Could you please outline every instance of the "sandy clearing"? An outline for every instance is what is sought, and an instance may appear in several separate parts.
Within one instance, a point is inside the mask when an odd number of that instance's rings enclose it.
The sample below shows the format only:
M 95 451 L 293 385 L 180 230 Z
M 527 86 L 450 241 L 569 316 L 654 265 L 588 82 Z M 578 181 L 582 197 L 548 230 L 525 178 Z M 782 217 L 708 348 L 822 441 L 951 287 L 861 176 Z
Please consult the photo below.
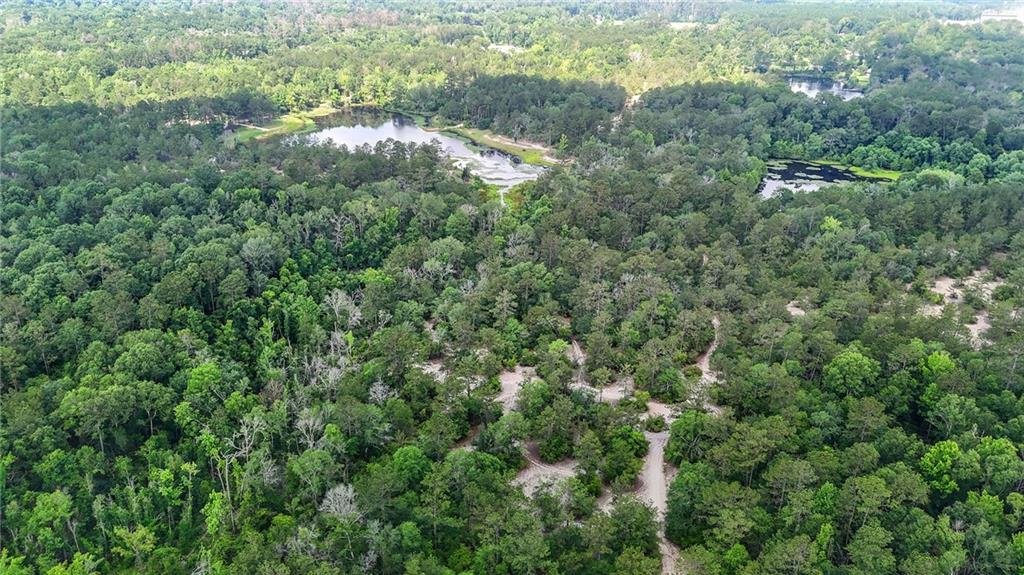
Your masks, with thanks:
M 506 370 L 501 372 L 499 379 L 501 389 L 495 400 L 502 405 L 505 412 L 512 411 L 515 407 L 518 393 L 523 384 L 530 380 L 534 376 L 534 371 L 532 367 L 518 365 L 512 370 Z
M 534 441 L 526 445 L 524 456 L 527 461 L 527 467 L 519 471 L 514 482 L 522 487 L 526 496 L 531 496 L 544 484 L 550 482 L 556 482 L 573 477 L 576 473 L 576 460 L 568 459 L 552 464 L 544 463 L 539 457 L 537 445 Z
M 792 317 L 801 317 L 806 315 L 806 311 L 800 307 L 799 308 L 798 302 L 795 300 L 786 304 L 786 309 Z
M 953 304 L 961 301 L 968 290 L 978 290 L 985 301 L 990 302 L 993 291 L 1005 282 L 998 279 L 985 280 L 989 274 L 988 267 L 981 267 L 966 278 L 961 281 L 947 276 L 942 276 L 936 279 L 930 290 L 942 297 L 942 303 L 938 304 L 927 303 L 921 306 L 920 311 L 923 315 L 930 317 L 940 317 L 946 305 Z M 980 310 L 974 316 L 972 323 L 965 325 L 969 333 L 972 346 L 978 349 L 987 342 L 983 334 L 990 328 L 990 319 L 988 313 L 984 310 Z
M 440 382 L 444 381 L 446 377 L 446 373 L 443 366 L 443 361 L 440 359 L 432 359 L 417 365 L 417 367 Z
M 976 349 L 980 349 L 985 344 L 990 342 L 983 336 L 991 326 L 989 313 L 981 309 L 976 315 L 973 323 L 966 326 L 971 337 L 972 346 Z
M 491 44 L 485 47 L 486 49 L 496 51 L 506 55 L 516 54 L 525 51 L 525 48 L 509 44 Z
M 582 383 L 574 383 L 571 388 L 584 390 L 594 394 L 598 401 L 611 404 L 617 404 L 623 399 L 632 395 L 633 389 L 633 383 L 631 378 L 624 378 L 609 386 L 602 388 L 598 388 Z
M 934 281 L 931 290 L 941 296 L 945 302 L 961 300 L 968 289 L 978 289 L 985 299 L 990 298 L 993 290 L 1005 282 L 998 279 L 989 280 L 985 279 L 989 272 L 987 267 L 981 267 L 966 278 L 961 281 L 947 276 L 941 276 Z
M 675 419 L 672 407 L 666 404 L 652 400 L 647 402 L 647 417 L 657 417 L 659 416 L 665 419 L 666 423 L 669 423 Z

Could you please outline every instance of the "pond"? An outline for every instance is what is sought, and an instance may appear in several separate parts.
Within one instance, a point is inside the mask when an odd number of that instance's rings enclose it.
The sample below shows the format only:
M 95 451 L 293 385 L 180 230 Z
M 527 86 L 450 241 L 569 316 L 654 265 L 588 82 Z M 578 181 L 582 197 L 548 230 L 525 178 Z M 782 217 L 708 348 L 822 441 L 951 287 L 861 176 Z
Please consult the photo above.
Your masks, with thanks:
M 351 148 L 367 145 L 371 146 L 389 139 L 405 143 L 427 144 L 434 143 L 461 168 L 467 168 L 486 183 L 497 185 L 503 191 L 517 184 L 536 179 L 545 168 L 524 163 L 519 158 L 494 149 L 477 147 L 444 133 L 425 130 L 410 118 L 395 114 L 367 113 L 346 113 L 330 117 L 329 126 L 307 135 L 315 142 L 327 142 Z
M 830 93 L 846 100 L 862 97 L 864 95 L 863 91 L 848 87 L 841 82 L 837 82 L 827 77 L 801 76 L 792 75 L 794 76 L 786 76 L 786 81 L 791 91 L 804 94 L 811 98 L 815 98 L 819 93 Z
M 786 188 L 796 192 L 805 192 L 816 191 L 825 185 L 839 183 L 873 180 L 855 175 L 850 171 L 841 167 L 829 165 L 787 160 L 772 160 L 767 162 L 767 172 L 758 189 L 759 194 L 764 198 L 769 198 L 775 195 L 781 190 Z

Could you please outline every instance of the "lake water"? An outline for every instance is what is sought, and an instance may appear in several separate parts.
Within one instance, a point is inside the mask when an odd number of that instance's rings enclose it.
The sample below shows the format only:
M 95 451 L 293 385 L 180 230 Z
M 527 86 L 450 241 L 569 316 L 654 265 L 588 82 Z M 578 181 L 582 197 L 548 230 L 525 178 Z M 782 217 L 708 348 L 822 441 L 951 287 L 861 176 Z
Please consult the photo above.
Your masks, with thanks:
M 820 78 L 801 76 L 789 76 L 786 78 L 789 88 L 794 92 L 804 94 L 811 98 L 815 98 L 819 93 L 830 93 L 846 100 L 862 97 L 865 94 L 860 90 L 849 88 L 840 82 L 836 82 L 827 78 Z
M 786 160 L 775 160 L 767 162 L 767 174 L 760 184 L 758 191 L 763 198 L 769 198 L 777 194 L 780 190 L 787 188 L 795 192 L 805 192 L 816 191 L 825 185 L 845 182 L 866 181 L 870 180 L 856 175 L 848 170 L 833 166 Z
M 406 143 L 426 144 L 431 143 L 436 145 L 461 168 L 467 168 L 485 182 L 506 189 L 520 183 L 536 179 L 545 168 L 524 163 L 518 158 L 497 150 L 489 149 L 475 149 L 462 140 L 437 132 L 427 131 L 416 124 L 412 119 L 399 115 L 367 113 L 349 114 L 334 115 L 328 122 L 333 125 L 308 135 L 314 142 L 327 142 L 351 148 L 367 145 L 371 146 L 390 139 Z

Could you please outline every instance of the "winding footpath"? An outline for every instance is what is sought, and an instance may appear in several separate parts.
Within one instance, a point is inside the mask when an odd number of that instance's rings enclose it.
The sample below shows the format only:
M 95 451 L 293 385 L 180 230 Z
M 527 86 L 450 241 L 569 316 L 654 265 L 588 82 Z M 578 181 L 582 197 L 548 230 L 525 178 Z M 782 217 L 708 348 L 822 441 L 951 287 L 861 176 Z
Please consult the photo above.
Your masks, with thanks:
M 712 325 L 714 329 L 714 338 L 710 346 L 697 360 L 696 365 L 700 368 L 702 373 L 697 388 L 697 395 L 696 399 L 705 411 L 707 411 L 717 416 L 722 414 L 722 408 L 711 401 L 710 394 L 710 388 L 719 382 L 719 374 L 711 370 L 710 363 L 711 357 L 717 349 L 720 342 L 720 318 L 716 314 L 712 319 Z

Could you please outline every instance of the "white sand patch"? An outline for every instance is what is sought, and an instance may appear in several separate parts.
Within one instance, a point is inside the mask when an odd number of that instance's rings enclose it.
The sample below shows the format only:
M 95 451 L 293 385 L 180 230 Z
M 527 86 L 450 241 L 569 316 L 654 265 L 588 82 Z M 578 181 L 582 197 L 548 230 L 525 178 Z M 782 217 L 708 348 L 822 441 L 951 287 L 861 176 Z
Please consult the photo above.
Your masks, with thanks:
M 552 464 L 545 463 L 540 460 L 536 443 L 529 443 L 524 454 L 528 465 L 516 475 L 514 482 L 522 487 L 527 496 L 532 496 L 544 483 L 556 482 L 573 477 L 576 473 L 576 460 L 568 459 Z
M 442 359 L 432 359 L 417 365 L 417 367 L 425 373 L 432 376 L 439 382 L 444 382 L 447 375 L 444 369 Z
M 799 307 L 799 303 L 795 300 L 786 304 L 786 309 L 792 317 L 801 317 L 807 314 L 803 308 Z
M 573 338 L 570 346 L 566 348 L 566 356 L 574 367 L 573 382 L 579 385 L 585 385 L 584 370 L 585 363 L 587 358 L 586 354 L 577 340 Z
M 670 405 L 651 400 L 647 402 L 647 417 L 661 417 L 668 423 L 674 420 L 674 411 Z
M 485 48 L 507 55 L 516 54 L 525 51 L 525 48 L 509 44 L 491 44 Z
M 507 412 L 512 411 L 515 407 L 519 391 L 523 385 L 533 377 L 535 370 L 531 367 L 517 365 L 512 371 L 507 370 L 503 371 L 499 375 L 499 380 L 501 389 L 495 400 L 503 406 L 503 411 Z
M 593 394 L 598 401 L 615 405 L 625 398 L 633 395 L 633 383 L 632 378 L 627 378 L 622 379 L 611 385 L 601 388 L 597 388 L 584 383 L 573 383 L 571 388 L 584 390 Z
M 425 324 L 425 329 L 429 337 L 432 342 L 436 343 L 440 342 L 440 336 L 436 329 L 436 325 L 437 321 L 435 319 L 431 319 L 424 322 Z
M 990 275 L 987 267 L 982 267 L 961 281 L 947 276 L 943 276 L 936 279 L 930 290 L 942 296 L 943 302 L 952 302 L 962 300 L 966 291 L 971 290 L 978 290 L 984 299 L 988 300 L 995 288 L 1003 284 L 1003 281 L 995 278 L 989 279 Z
M 921 306 L 920 311 L 924 316 L 937 317 L 941 316 L 945 306 L 961 302 L 968 291 L 976 290 L 986 303 L 990 302 L 993 291 L 1005 282 L 992 276 L 986 267 L 981 267 L 966 278 L 959 280 L 945 276 L 937 278 L 931 287 L 931 291 L 941 296 L 942 303 L 938 304 L 928 303 Z M 990 321 L 988 313 L 981 309 L 975 315 L 972 322 L 966 326 L 970 336 L 972 346 L 979 349 L 986 341 L 983 334 L 990 328 Z
M 983 310 L 977 313 L 974 319 L 974 323 L 970 324 L 966 326 L 970 334 L 972 346 L 976 349 L 980 349 L 984 345 L 990 342 L 983 336 L 991 326 L 989 314 Z

